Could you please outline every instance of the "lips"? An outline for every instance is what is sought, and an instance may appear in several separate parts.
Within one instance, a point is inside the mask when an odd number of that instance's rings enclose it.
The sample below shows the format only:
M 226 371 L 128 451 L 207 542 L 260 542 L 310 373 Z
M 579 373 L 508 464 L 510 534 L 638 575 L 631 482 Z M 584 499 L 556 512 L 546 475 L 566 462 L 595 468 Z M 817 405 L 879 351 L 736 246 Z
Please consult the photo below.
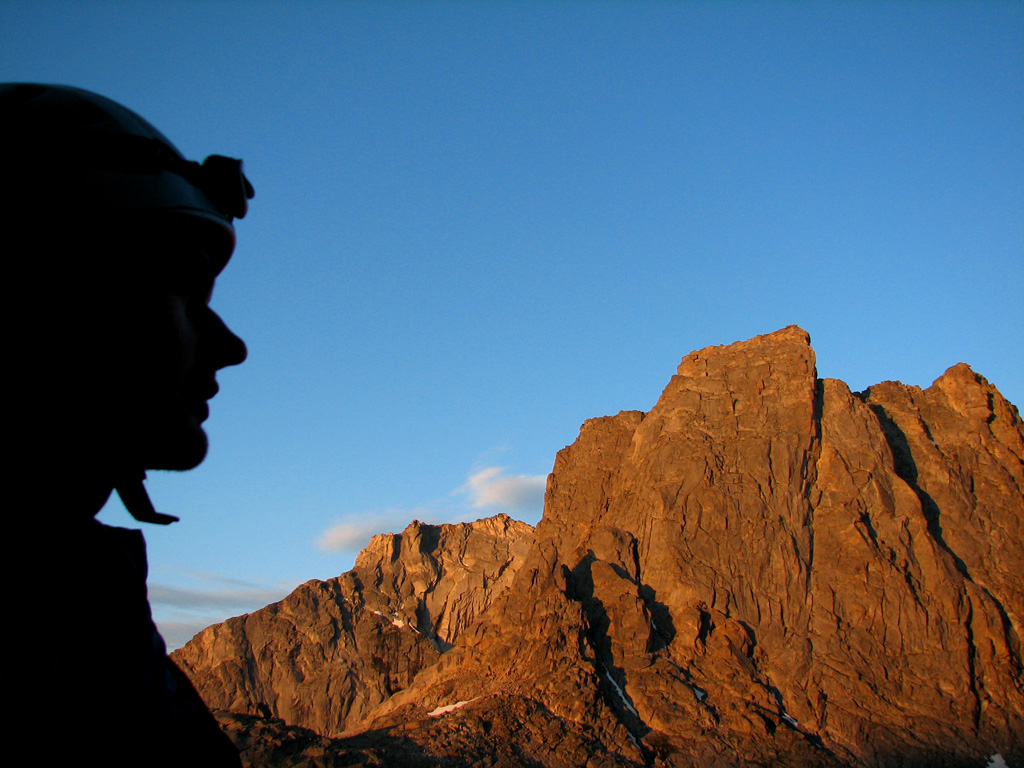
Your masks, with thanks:
M 205 401 L 211 399 L 218 393 L 220 388 L 215 379 L 211 377 L 200 380 L 189 380 L 183 385 L 182 390 L 185 397 L 189 400 L 201 400 Z
M 214 397 L 219 391 L 219 386 L 215 380 L 208 380 L 202 384 L 196 386 L 188 387 L 184 396 L 183 400 L 189 412 L 201 421 L 205 421 L 209 416 L 209 408 L 208 401 Z
M 204 401 L 196 405 L 196 412 L 200 422 L 206 421 L 209 417 L 209 407 L 207 402 Z

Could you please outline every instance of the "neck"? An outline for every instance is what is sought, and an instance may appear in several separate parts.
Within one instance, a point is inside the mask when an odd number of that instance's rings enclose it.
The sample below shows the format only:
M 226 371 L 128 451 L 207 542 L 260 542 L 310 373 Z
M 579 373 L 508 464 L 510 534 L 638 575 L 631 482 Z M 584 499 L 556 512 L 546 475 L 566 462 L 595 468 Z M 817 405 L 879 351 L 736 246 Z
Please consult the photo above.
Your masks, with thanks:
M 15 503 L 10 508 L 17 511 L 23 525 L 36 528 L 72 523 L 82 523 L 94 518 L 107 501 L 115 485 L 108 473 L 97 471 L 94 467 L 70 466 L 63 462 L 35 462 L 29 467 L 19 467 L 17 461 L 12 469 L 15 489 Z
M 51 377 L 33 391 L 23 392 L 24 409 L 11 418 L 10 438 L 15 447 L 15 458 L 8 465 L 15 490 L 16 506 L 27 525 L 39 528 L 64 523 L 85 522 L 93 518 L 105 504 L 117 482 L 116 468 L 121 464 L 110 432 L 75 398 L 60 395 Z

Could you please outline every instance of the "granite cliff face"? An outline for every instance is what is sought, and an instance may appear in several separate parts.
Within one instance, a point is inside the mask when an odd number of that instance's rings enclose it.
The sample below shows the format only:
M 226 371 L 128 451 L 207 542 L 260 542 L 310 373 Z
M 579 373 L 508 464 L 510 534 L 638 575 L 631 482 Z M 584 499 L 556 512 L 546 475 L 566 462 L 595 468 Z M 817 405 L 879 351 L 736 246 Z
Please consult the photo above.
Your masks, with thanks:
M 310 582 L 277 606 L 205 630 L 177 655 L 211 706 L 285 721 L 338 739 L 300 765 L 327 765 L 343 753 L 366 764 L 595 766 L 602 765 L 717 766 L 747 764 L 810 766 L 984 765 L 997 752 L 1011 765 L 1024 763 L 1024 685 L 1020 640 L 1024 609 L 1024 434 L 1018 410 L 965 364 L 952 367 L 927 390 L 888 382 L 854 394 L 840 381 L 818 379 L 807 333 L 794 328 L 686 356 L 653 410 L 589 420 L 575 443 L 559 452 L 548 483 L 544 516 L 536 531 L 503 517 L 461 526 L 412 526 L 399 536 L 376 537 L 351 572 L 329 582 Z

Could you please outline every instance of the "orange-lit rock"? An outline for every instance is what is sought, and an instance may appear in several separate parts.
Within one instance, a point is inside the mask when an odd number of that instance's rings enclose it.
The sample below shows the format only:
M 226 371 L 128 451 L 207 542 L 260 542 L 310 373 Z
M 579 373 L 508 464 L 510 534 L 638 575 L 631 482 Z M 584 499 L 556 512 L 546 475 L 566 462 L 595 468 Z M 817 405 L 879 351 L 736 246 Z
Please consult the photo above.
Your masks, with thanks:
M 534 532 L 503 517 L 454 529 L 412 525 L 401 537 L 377 537 L 351 572 L 331 582 L 306 584 L 280 605 L 205 631 L 178 654 L 213 707 L 271 714 L 329 735 L 362 732 L 356 739 L 336 742 L 398 755 L 395 738 L 414 741 L 423 759 L 450 755 L 448 765 L 736 765 L 749 763 L 806 766 L 982 765 L 997 752 L 1011 764 L 1024 759 L 1024 690 L 1020 641 L 1024 604 L 1024 435 L 1018 410 L 965 364 L 955 365 L 926 390 L 889 381 L 857 394 L 837 380 L 818 380 L 807 333 L 794 326 L 744 342 L 688 354 L 650 413 L 630 412 L 587 421 L 575 443 L 559 452 L 548 485 L 543 520 Z M 408 624 L 398 628 L 372 612 L 376 610 Z M 461 707 L 439 716 L 428 713 L 462 701 Z

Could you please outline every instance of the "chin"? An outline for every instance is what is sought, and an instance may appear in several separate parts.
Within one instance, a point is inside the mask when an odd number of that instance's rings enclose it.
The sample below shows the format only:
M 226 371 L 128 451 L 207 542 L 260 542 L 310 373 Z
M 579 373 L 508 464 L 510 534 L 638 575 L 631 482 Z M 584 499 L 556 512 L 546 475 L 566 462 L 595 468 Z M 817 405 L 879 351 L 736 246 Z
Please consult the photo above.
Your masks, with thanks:
M 153 446 L 145 463 L 145 468 L 162 470 L 183 471 L 194 469 L 205 459 L 208 452 L 208 441 L 206 433 L 200 427 L 185 433 L 168 437 Z

